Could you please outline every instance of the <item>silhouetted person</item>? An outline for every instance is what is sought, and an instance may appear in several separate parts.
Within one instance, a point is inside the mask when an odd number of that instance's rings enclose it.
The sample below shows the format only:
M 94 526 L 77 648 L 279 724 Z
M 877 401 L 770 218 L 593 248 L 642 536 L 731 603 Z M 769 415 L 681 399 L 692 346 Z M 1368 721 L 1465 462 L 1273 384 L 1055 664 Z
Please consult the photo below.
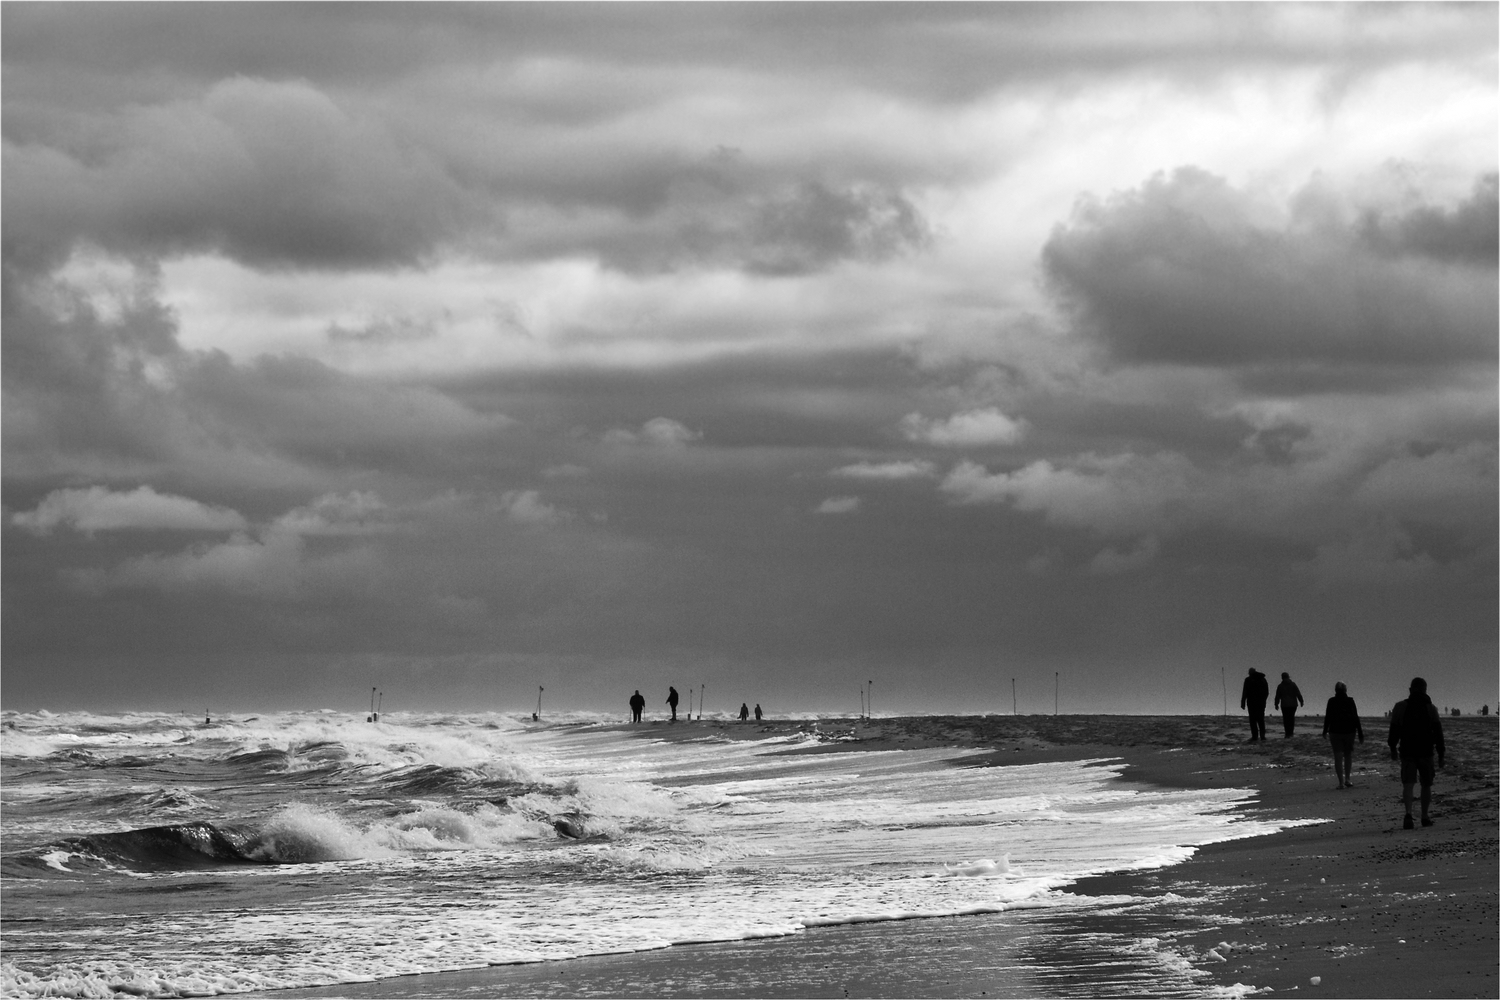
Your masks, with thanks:
M 761 707 L 758 703 L 754 709 L 754 713 L 756 721 L 761 721 L 762 717 L 762 711 Z
M 1250 741 L 1265 740 L 1265 723 L 1264 719 L 1266 703 L 1269 697 L 1269 685 L 1264 674 L 1251 667 L 1242 688 L 1241 709 L 1248 709 L 1251 732 Z
M 742 705 L 739 714 L 740 721 L 747 721 L 749 716 L 749 711 L 747 703 L 742 703 Z
M 1487 704 L 1482 707 L 1479 714 L 1483 716 L 1488 716 L 1489 712 L 1489 707 Z
M 629 701 L 632 714 L 632 723 L 637 723 L 641 722 L 641 718 L 645 703 L 645 699 L 637 689 Z
M 1305 702 L 1297 686 L 1290 678 L 1288 672 L 1284 672 L 1280 675 L 1282 679 L 1276 690 L 1275 705 L 1282 712 L 1285 730 L 1285 737 L 1289 738 L 1293 735 L 1296 709 Z
M 671 713 L 671 717 L 670 721 L 675 722 L 677 718 L 677 707 L 679 703 L 679 695 L 675 687 L 669 686 L 669 694 L 666 700 L 666 704 L 670 707 Z
M 1352 698 L 1348 697 L 1346 685 L 1338 681 L 1335 686 L 1335 695 L 1328 700 L 1324 715 L 1323 734 L 1329 738 L 1334 758 L 1334 764 L 1340 790 L 1352 786 L 1352 751 L 1356 734 L 1360 743 L 1364 742 L 1364 736 L 1356 705 Z
M 1421 788 L 1421 825 L 1432 826 L 1429 809 L 1434 772 L 1433 757 L 1435 750 L 1437 767 L 1443 766 L 1445 752 L 1441 722 L 1437 710 L 1426 693 L 1427 684 L 1423 678 L 1417 677 L 1411 681 L 1408 699 L 1398 702 L 1391 711 L 1388 741 L 1393 759 L 1400 759 L 1405 811 L 1403 829 L 1413 829 L 1412 808 L 1413 786 L 1420 778 Z

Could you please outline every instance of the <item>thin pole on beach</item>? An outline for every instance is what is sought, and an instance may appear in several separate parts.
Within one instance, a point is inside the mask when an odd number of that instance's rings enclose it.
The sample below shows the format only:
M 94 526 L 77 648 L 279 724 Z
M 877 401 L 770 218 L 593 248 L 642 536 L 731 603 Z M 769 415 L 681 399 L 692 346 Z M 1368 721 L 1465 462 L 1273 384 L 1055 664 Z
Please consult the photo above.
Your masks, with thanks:
M 1221 664 L 1221 685 L 1223 689 L 1224 713 L 1224 718 L 1228 716 L 1227 707 L 1227 680 L 1225 674 L 1225 669 Z
M 1055 672 L 1055 692 L 1054 715 L 1058 715 L 1059 694 L 1060 686 L 1060 672 Z
M 371 722 L 376 721 L 375 716 L 375 705 L 376 687 L 372 686 L 371 693 L 370 713 L 366 720 Z
M 699 706 L 698 720 L 701 721 L 703 717 L 704 696 L 704 692 L 706 689 L 706 685 L 700 685 Z
M 865 690 L 862 686 L 859 691 L 859 695 L 861 701 L 860 718 L 863 719 L 866 717 L 865 710 Z
M 383 691 L 380 691 L 378 696 L 375 714 L 377 722 L 378 720 L 380 712 L 383 707 Z
M 537 721 L 540 721 L 540 717 L 542 702 L 542 692 L 544 691 L 544 687 L 539 685 L 539 691 L 536 715 L 535 717 Z
M 867 699 L 867 710 L 870 718 L 873 719 L 873 680 L 867 680 L 867 684 L 869 688 L 869 693 Z
M 1013 715 L 1018 715 L 1016 692 L 1016 679 L 1012 678 L 1013 696 Z

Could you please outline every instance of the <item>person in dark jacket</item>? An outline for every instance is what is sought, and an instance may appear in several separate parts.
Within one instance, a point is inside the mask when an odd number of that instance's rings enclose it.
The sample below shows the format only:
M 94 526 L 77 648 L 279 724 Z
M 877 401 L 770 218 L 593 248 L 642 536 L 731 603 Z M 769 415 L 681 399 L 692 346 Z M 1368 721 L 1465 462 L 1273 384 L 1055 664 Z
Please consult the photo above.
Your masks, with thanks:
M 1388 738 L 1392 759 L 1400 759 L 1405 811 L 1403 829 L 1413 829 L 1412 805 L 1414 785 L 1421 779 L 1421 826 L 1432 826 L 1429 808 L 1434 777 L 1433 756 L 1435 750 L 1437 767 L 1443 767 L 1445 751 L 1441 721 L 1437 710 L 1426 692 L 1427 685 L 1423 678 L 1417 677 L 1411 681 L 1408 699 L 1396 703 L 1390 715 L 1390 729 Z
M 665 702 L 669 707 L 671 711 L 671 722 L 677 721 L 677 709 L 679 702 L 679 695 L 674 686 L 669 686 L 669 694 Z
M 637 723 L 641 722 L 642 713 L 645 706 L 645 699 L 637 689 L 629 701 L 632 715 L 631 719 L 632 723 Z
M 1251 667 L 1242 688 L 1241 709 L 1248 709 L 1251 732 L 1250 741 L 1265 740 L 1265 726 L 1264 717 L 1266 703 L 1269 697 L 1269 686 L 1264 674 Z
M 1356 734 L 1360 743 L 1364 742 L 1362 726 L 1354 700 L 1347 695 L 1347 687 L 1342 681 L 1335 684 L 1335 695 L 1328 700 L 1324 715 L 1323 735 L 1329 738 L 1332 749 L 1339 790 L 1352 786 L 1352 751 Z
M 746 703 L 743 702 L 739 713 L 739 720 L 742 722 L 747 721 L 749 716 L 749 709 Z
M 1288 672 L 1283 672 L 1275 696 L 1275 706 L 1281 710 L 1283 717 L 1286 738 L 1292 737 L 1295 723 L 1295 712 L 1298 707 L 1305 703 L 1298 687 L 1290 678 Z

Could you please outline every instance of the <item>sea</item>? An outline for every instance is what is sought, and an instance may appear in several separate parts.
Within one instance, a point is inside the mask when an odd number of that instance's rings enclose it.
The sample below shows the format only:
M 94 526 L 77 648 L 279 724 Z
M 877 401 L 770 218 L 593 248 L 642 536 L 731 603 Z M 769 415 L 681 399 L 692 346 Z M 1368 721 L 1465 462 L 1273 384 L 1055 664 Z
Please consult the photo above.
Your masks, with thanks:
M 1251 813 L 1251 789 L 1165 789 L 1120 781 L 1124 764 L 1112 758 L 989 766 L 993 753 L 961 748 L 858 750 L 851 722 L 806 718 L 794 730 L 757 739 L 732 739 L 712 720 L 628 727 L 604 716 L 530 716 L 313 711 L 191 719 L 179 713 L 5 713 L 0 716 L 0 987 L 5 997 L 198 996 L 373 981 L 397 976 L 800 934 L 821 926 L 1012 911 L 1099 903 L 1068 891 L 1080 877 L 1183 862 L 1202 844 L 1275 832 L 1279 824 Z

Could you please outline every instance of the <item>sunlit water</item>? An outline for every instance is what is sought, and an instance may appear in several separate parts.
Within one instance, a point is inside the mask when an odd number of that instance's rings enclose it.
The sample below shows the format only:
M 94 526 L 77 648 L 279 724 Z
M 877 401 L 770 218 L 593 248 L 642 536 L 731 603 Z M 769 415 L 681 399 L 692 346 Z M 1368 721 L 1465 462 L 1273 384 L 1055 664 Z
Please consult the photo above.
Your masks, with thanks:
M 791 934 L 813 926 L 1082 903 L 1059 889 L 1088 874 L 1169 864 L 1189 857 L 1195 845 L 1271 832 L 1277 827 L 1244 814 L 1250 790 L 1154 790 L 1117 781 L 1117 760 L 974 767 L 979 751 L 953 749 L 839 752 L 835 737 L 817 731 L 762 741 L 727 741 L 705 726 L 701 739 L 667 742 L 581 720 L 543 727 L 501 716 L 387 715 L 376 724 L 338 713 L 261 715 L 199 727 L 179 716 L 6 714 L 0 741 L 4 908 L 3 992 L 9 996 L 188 995 L 363 981 L 399 975 Z

